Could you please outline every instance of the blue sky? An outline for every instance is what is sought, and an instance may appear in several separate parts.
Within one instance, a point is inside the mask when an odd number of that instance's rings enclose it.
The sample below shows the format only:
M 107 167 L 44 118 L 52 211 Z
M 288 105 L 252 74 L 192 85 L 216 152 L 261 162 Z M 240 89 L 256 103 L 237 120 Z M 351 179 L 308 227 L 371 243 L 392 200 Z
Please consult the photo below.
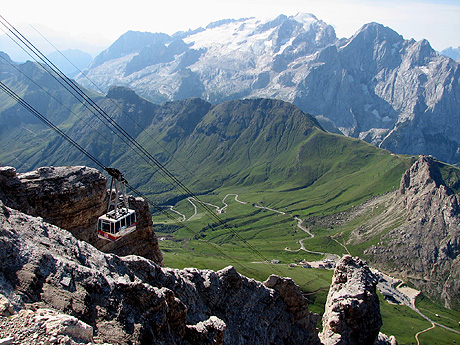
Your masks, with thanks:
M 21 1 L 9 1 L 2 4 L 1 14 L 14 25 L 24 28 L 24 24 L 32 24 L 48 37 L 60 34 L 101 47 L 109 45 L 127 30 L 173 33 L 182 30 L 194 29 L 220 19 L 250 17 L 275 17 L 280 14 L 293 15 L 299 12 L 312 13 L 325 22 L 334 26 L 338 37 L 349 37 L 366 23 L 373 21 L 389 26 L 407 39 L 412 38 L 418 40 L 427 38 L 435 49 L 441 50 L 449 46 L 460 47 L 460 0 L 277 0 L 163 0 L 159 1 L 131 0 L 126 1 L 112 0 L 83 0 L 69 2 L 60 0 L 25 0 Z M 64 41 L 56 43 L 60 49 L 67 49 Z

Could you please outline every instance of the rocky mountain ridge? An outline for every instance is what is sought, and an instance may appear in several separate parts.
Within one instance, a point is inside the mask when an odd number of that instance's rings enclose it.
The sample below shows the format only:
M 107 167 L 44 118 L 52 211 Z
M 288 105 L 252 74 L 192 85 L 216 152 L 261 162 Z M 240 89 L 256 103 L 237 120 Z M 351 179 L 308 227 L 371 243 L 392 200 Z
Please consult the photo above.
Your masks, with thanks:
M 182 33 L 168 37 L 163 35 L 131 32 L 125 35 L 135 38 L 136 48 L 120 44 L 127 41 L 123 36 L 84 73 L 105 90 L 114 84 L 128 86 L 155 103 L 192 97 L 199 97 L 214 103 L 245 97 L 277 98 L 293 103 L 306 112 L 320 117 L 326 123 L 330 122 L 345 135 L 356 137 L 398 153 L 419 154 L 431 154 L 446 162 L 455 163 L 460 162 L 459 137 L 456 129 L 459 119 L 458 109 L 460 70 L 456 62 L 434 51 L 426 40 L 419 41 L 407 40 L 391 29 L 376 23 L 368 23 L 349 39 L 337 39 L 333 28 L 311 15 L 282 16 L 270 21 L 262 21 L 255 18 L 223 21 L 200 30 Z M 123 51 L 122 56 L 111 54 L 112 50 Z M 84 85 L 90 84 L 81 76 L 78 81 Z
M 371 238 L 380 237 L 379 243 L 371 246 L 365 251 L 367 257 L 374 265 L 394 274 L 415 286 L 435 301 L 443 303 L 446 308 L 459 309 L 460 291 L 460 247 L 459 243 L 460 233 L 460 195 L 454 192 L 454 188 L 458 190 L 459 176 L 444 176 L 441 172 L 442 164 L 427 156 L 421 156 L 404 175 L 401 180 L 400 189 L 393 194 L 382 197 L 383 212 L 354 231 L 349 242 L 350 245 L 365 242 Z M 447 177 L 451 177 L 450 186 L 445 182 Z
M 441 51 L 440 53 L 444 55 L 449 57 L 458 62 L 460 61 L 460 46 L 456 48 L 452 47 L 449 47 Z
M 241 344 L 245 343 L 258 344 L 321 344 L 315 324 L 316 316 L 310 312 L 297 286 L 289 279 L 272 276 L 264 284 L 242 276 L 231 266 L 217 272 L 193 269 L 178 270 L 162 268 L 151 261 L 138 256 L 119 257 L 112 254 L 104 254 L 85 242 L 76 240 L 69 232 L 7 207 L 0 202 L 1 239 L 0 244 L 0 288 L 3 311 L 1 337 L 9 330 L 10 341 L 23 339 L 23 344 L 30 343 L 20 335 L 27 333 L 32 339 L 52 340 L 69 344 L 92 343 L 133 344 Z M 358 277 L 364 286 L 369 286 L 367 294 L 375 294 L 374 276 L 366 277 L 368 269 L 359 259 L 345 258 L 335 274 Z M 379 319 L 378 305 L 372 304 L 364 317 L 368 320 Z M 352 312 L 343 331 L 352 323 L 362 324 L 363 320 L 353 319 Z M 379 344 L 395 344 L 388 337 L 379 336 Z M 26 327 L 32 317 L 43 327 Z M 343 296 L 347 294 L 345 284 L 335 287 Z M 372 330 L 369 334 L 375 341 L 378 335 Z M 357 305 L 369 304 L 366 298 Z M 343 278 L 333 278 L 343 283 Z M 381 327 L 377 321 L 375 328 Z M 326 316 L 323 322 L 329 323 Z
M 396 183 L 407 167 L 408 158 L 398 159 L 387 151 L 378 149 L 358 140 L 326 133 L 312 116 L 304 113 L 290 103 L 271 99 L 250 99 L 230 101 L 217 105 L 195 98 L 155 105 L 140 97 L 133 91 L 124 87 L 112 87 L 106 97 L 94 100 L 141 145 L 179 179 L 197 194 L 225 186 L 238 189 L 243 184 L 250 188 L 264 184 L 261 188 L 270 189 L 278 186 L 284 189 L 307 188 L 313 184 L 325 186 L 331 179 L 344 181 L 337 186 L 347 195 L 353 183 L 349 178 L 349 172 L 361 175 L 358 194 L 362 197 L 369 189 L 388 188 L 388 181 L 384 175 L 376 176 L 372 181 L 367 176 L 371 168 L 386 171 L 393 168 L 396 174 L 391 183 Z M 41 89 L 29 94 L 37 101 L 36 105 L 50 116 L 55 124 L 67 128 L 66 133 L 106 166 L 114 166 L 123 171 L 130 184 L 159 204 L 173 204 L 181 194 L 170 184 L 151 166 L 91 113 L 87 111 L 79 112 L 81 106 L 75 103 L 76 114 L 61 112 L 53 114 L 53 109 L 60 106 Z M 15 166 L 18 171 L 23 172 L 42 166 L 53 165 L 95 164 L 34 118 L 18 105 L 10 104 L 10 108 L 0 113 L 0 120 L 6 124 L 0 130 L 0 144 L 11 149 L 0 153 L 3 164 Z M 40 75 L 40 68 L 31 69 L 30 73 Z M 33 88 L 25 79 L 22 87 Z M 15 119 L 21 119 L 15 123 L 9 122 Z M 346 164 L 353 159 L 354 165 Z

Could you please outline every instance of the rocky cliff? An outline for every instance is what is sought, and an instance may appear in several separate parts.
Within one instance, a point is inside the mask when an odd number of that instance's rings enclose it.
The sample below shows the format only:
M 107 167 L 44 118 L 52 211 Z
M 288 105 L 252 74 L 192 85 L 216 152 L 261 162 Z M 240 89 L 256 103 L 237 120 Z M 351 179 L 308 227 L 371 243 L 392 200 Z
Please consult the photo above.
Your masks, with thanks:
M 379 244 L 369 248 L 366 253 L 377 265 L 397 274 L 421 290 L 436 301 L 443 302 L 446 307 L 456 309 L 460 308 L 460 196 L 453 191 L 458 188 L 459 180 L 458 176 L 449 175 L 449 167 L 429 157 L 421 156 L 404 175 L 401 181 L 400 189 L 391 197 L 387 204 L 387 208 L 374 223 L 374 231 L 382 230 L 381 224 L 385 224 L 393 230 L 383 232 Z M 391 222 L 403 224 L 391 227 Z M 364 231 L 359 228 L 355 233 Z
M 145 201 L 139 198 L 129 197 L 130 206 L 137 211 L 137 231 L 132 233 L 116 242 L 111 242 L 97 238 L 97 218 L 106 212 L 108 200 L 107 191 L 107 180 L 98 170 L 81 166 L 75 167 L 44 167 L 27 173 L 17 174 L 13 167 L 0 167 L 0 199 L 8 206 L 34 216 L 42 217 L 45 221 L 70 231 L 77 238 L 93 245 L 102 251 L 122 255 L 134 254 L 143 256 L 161 265 L 163 264 L 162 254 L 158 246 L 158 241 L 153 231 L 151 217 L 148 205 Z
M 317 317 L 310 312 L 297 286 L 289 279 L 272 276 L 264 284 L 242 276 L 231 266 L 217 272 L 190 268 L 182 270 L 162 268 L 150 260 L 137 256 L 118 257 L 112 254 L 104 254 L 85 242 L 77 240 L 68 232 L 38 218 L 23 214 L 0 203 L 0 291 L 3 296 L 0 305 L 2 311 L 0 336 L 14 338 L 18 343 L 29 344 L 38 339 L 70 344 L 82 343 L 147 344 L 321 344 L 315 324 Z M 378 321 L 370 327 L 374 338 L 380 325 L 380 318 L 375 293 L 374 277 L 357 274 L 357 279 L 368 291 L 363 292 L 364 299 L 361 304 L 373 303 L 366 313 L 355 316 L 368 321 L 347 319 L 341 329 L 347 328 L 349 324 L 369 324 L 369 319 Z M 352 259 L 340 264 L 335 275 L 341 276 L 355 270 L 363 270 Z

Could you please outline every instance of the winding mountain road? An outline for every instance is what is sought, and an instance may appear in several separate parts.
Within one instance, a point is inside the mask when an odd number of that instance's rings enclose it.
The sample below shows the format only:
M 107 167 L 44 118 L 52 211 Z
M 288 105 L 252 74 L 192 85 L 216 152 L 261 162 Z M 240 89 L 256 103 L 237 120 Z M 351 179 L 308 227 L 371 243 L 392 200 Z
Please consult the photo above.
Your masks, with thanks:
M 181 223 L 182 222 L 186 221 L 186 216 L 183 214 L 174 209 L 174 206 L 170 205 L 166 205 L 165 207 L 170 209 L 170 211 L 175 213 L 182 217 Z
M 166 206 L 173 212 L 174 212 L 182 217 L 182 222 L 190 220 L 197 215 L 198 211 L 196 203 L 204 204 L 216 209 L 216 213 L 219 214 L 224 213 L 228 205 L 225 200 L 230 196 L 234 196 L 234 200 L 239 203 L 245 205 L 249 202 L 245 202 L 238 199 L 239 194 L 234 193 L 230 193 L 225 195 L 221 202 L 223 206 L 221 207 L 210 203 L 199 201 L 192 197 L 187 198 L 187 199 L 193 207 L 194 211 L 192 215 L 188 218 L 183 214 L 175 210 L 174 210 L 173 206 Z M 292 250 L 286 247 L 285 250 L 291 252 L 297 252 L 301 250 L 313 254 L 324 255 L 334 257 L 334 259 L 339 259 L 340 255 L 328 253 L 316 251 L 312 251 L 305 248 L 304 241 L 311 238 L 314 238 L 314 234 L 310 232 L 308 228 L 303 225 L 303 221 L 298 217 L 292 217 L 297 223 L 297 227 L 309 235 L 311 237 L 299 240 L 300 248 L 296 250 Z M 286 215 L 286 212 L 275 210 L 275 209 L 255 204 L 251 204 L 254 208 L 262 209 L 283 215 Z
M 438 323 L 432 320 L 418 309 L 415 304 L 415 296 L 410 296 L 403 291 L 399 290 L 398 286 L 394 286 L 394 282 L 390 279 L 381 279 L 378 285 L 379 290 L 383 293 L 391 294 L 391 295 L 397 302 L 408 306 L 433 325 L 432 326 L 417 333 L 415 337 L 418 345 L 420 345 L 419 335 L 431 330 L 438 326 L 460 335 L 460 331 L 451 328 Z M 229 205 L 226 203 L 226 199 L 231 196 L 234 196 L 234 200 L 239 203 L 245 205 L 250 203 L 238 200 L 239 194 L 229 193 L 221 201 L 223 206 L 220 207 L 210 203 L 199 201 L 192 197 L 188 198 L 187 199 L 193 207 L 194 211 L 192 215 L 188 218 L 183 214 L 174 209 L 174 207 L 169 205 L 167 207 L 173 212 L 181 216 L 182 218 L 182 222 L 188 221 L 197 215 L 198 211 L 196 203 L 201 203 L 216 209 L 217 214 L 224 213 Z M 309 237 L 299 240 L 300 248 L 293 251 L 286 246 L 285 251 L 294 252 L 304 251 L 308 253 L 328 256 L 333 257 L 335 261 L 341 258 L 339 255 L 335 254 L 309 250 L 305 248 L 304 241 L 316 237 L 308 228 L 303 225 L 303 221 L 298 217 L 292 217 L 297 223 L 297 227 L 309 235 Z M 255 204 L 251 204 L 254 208 L 263 209 L 279 214 L 286 215 L 286 212 L 280 211 Z M 337 243 L 344 247 L 347 251 L 349 253 L 345 245 L 333 238 Z

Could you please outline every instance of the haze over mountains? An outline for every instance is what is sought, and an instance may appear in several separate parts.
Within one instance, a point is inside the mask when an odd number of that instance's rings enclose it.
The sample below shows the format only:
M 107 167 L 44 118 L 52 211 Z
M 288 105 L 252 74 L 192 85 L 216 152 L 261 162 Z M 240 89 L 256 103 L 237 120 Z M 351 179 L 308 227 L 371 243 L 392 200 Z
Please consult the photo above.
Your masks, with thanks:
M 453 47 L 449 47 L 441 51 L 441 54 L 445 55 L 459 62 L 460 58 L 460 47 L 455 48 Z
M 360 138 L 380 147 L 399 153 L 418 154 L 431 154 L 448 163 L 458 163 L 460 159 L 460 133 L 457 129 L 460 122 L 460 88 L 459 83 L 460 73 L 457 62 L 433 50 L 427 41 L 406 40 L 392 29 L 376 23 L 367 24 L 349 39 L 337 39 L 333 28 L 309 13 L 289 17 L 282 15 L 272 21 L 262 21 L 255 18 L 223 21 L 210 24 L 204 29 L 177 33 L 173 35 L 127 32 L 97 57 L 84 73 L 105 91 L 113 84 L 127 86 L 156 103 L 193 97 L 199 97 L 216 104 L 231 99 L 262 97 L 282 99 L 298 106 L 301 110 L 316 116 L 325 127 L 332 131 L 339 131 L 345 135 Z M 81 76 L 76 79 L 82 84 L 90 87 L 90 83 Z

